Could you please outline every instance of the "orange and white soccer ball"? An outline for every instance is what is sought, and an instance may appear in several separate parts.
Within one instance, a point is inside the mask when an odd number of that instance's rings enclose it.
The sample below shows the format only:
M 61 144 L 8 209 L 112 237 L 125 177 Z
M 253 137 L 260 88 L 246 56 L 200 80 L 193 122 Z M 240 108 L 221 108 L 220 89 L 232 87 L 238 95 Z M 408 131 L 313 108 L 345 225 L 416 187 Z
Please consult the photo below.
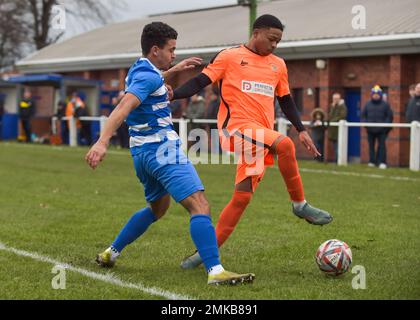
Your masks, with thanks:
M 321 244 L 317 251 L 315 256 L 316 262 L 320 269 L 322 271 L 329 275 L 337 276 L 345 273 L 349 268 L 351 264 L 352 260 L 352 253 L 350 247 L 344 242 L 336 239 L 328 240 Z

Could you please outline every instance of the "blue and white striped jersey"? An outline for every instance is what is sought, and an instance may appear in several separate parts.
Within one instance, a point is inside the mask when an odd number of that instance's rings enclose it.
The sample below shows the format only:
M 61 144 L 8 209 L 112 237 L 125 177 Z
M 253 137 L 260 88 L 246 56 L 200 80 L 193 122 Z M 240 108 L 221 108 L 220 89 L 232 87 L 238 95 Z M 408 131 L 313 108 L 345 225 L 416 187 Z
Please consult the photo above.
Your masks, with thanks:
M 126 120 L 125 120 L 129 127 L 130 141 L 130 147 L 135 147 L 140 146 L 146 143 L 159 142 L 170 140 L 179 140 L 179 136 L 174 129 L 171 117 L 171 113 L 167 96 L 167 92 L 161 72 L 146 58 L 139 58 L 131 67 L 126 78 L 126 87 L 125 92 L 135 95 L 141 102 L 135 109 L 130 112 Z

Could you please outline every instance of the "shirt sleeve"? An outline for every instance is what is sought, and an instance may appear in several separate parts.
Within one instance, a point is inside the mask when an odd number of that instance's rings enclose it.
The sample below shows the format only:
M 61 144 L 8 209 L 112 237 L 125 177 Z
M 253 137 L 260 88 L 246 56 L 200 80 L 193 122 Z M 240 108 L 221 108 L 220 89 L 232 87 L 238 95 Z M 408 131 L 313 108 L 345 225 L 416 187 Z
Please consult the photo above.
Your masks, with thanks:
M 283 59 L 281 61 L 279 73 L 279 80 L 276 89 L 276 95 L 280 97 L 290 94 L 289 84 L 288 79 L 288 73 L 286 65 Z
M 125 91 L 126 93 L 130 93 L 134 95 L 142 102 L 152 93 L 158 89 L 163 85 L 162 80 L 159 75 L 152 72 L 142 72 L 140 75 L 136 76 L 130 84 Z
M 217 54 L 203 70 L 202 73 L 203 73 L 209 77 L 212 82 L 213 83 L 223 78 L 227 67 L 228 66 L 229 56 L 228 50 L 222 50 Z

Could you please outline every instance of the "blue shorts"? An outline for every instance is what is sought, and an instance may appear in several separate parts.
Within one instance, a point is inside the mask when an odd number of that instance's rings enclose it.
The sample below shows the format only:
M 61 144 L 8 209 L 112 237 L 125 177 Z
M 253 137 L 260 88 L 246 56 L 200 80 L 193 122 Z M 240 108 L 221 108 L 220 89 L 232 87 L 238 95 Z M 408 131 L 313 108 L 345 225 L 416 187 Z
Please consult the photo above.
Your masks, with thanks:
M 145 144 L 140 147 L 132 147 L 131 151 L 137 176 L 144 187 L 146 201 L 151 202 L 155 201 L 169 193 L 177 203 L 198 191 L 203 191 L 204 187 L 194 167 L 179 146 L 179 141 L 168 141 L 164 143 L 149 143 Z

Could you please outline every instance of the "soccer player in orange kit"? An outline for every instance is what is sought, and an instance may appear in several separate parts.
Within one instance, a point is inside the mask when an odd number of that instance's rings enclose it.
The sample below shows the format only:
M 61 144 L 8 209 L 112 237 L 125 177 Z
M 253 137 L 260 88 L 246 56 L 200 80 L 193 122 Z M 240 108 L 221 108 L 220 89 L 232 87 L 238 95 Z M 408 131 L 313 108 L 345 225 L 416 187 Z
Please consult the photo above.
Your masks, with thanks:
M 219 248 L 233 231 L 265 172 L 265 166 L 274 163 L 274 155 L 277 155 L 279 168 L 292 202 L 292 210 L 294 214 L 312 224 L 323 225 L 332 222 L 332 216 L 327 212 L 309 205 L 305 200 L 303 186 L 295 155 L 295 147 L 291 139 L 274 130 L 274 97 L 278 99 L 281 109 L 299 133 L 299 139 L 310 153 L 316 156 L 321 156 L 302 123 L 289 90 L 287 68 L 284 60 L 274 55 L 273 51 L 281 40 L 284 27 L 278 18 L 271 15 L 262 15 L 253 23 L 253 34 L 247 44 L 223 50 L 217 54 L 206 68 L 197 76 L 173 92 L 173 100 L 189 97 L 198 92 L 209 84 L 217 82 L 220 90 L 221 100 L 218 116 L 218 128 L 223 149 L 237 152 L 240 156 L 237 166 L 234 192 L 230 201 L 222 211 L 216 227 L 216 234 Z M 181 268 L 193 268 L 201 264 L 201 258 L 197 252 L 182 261 Z

